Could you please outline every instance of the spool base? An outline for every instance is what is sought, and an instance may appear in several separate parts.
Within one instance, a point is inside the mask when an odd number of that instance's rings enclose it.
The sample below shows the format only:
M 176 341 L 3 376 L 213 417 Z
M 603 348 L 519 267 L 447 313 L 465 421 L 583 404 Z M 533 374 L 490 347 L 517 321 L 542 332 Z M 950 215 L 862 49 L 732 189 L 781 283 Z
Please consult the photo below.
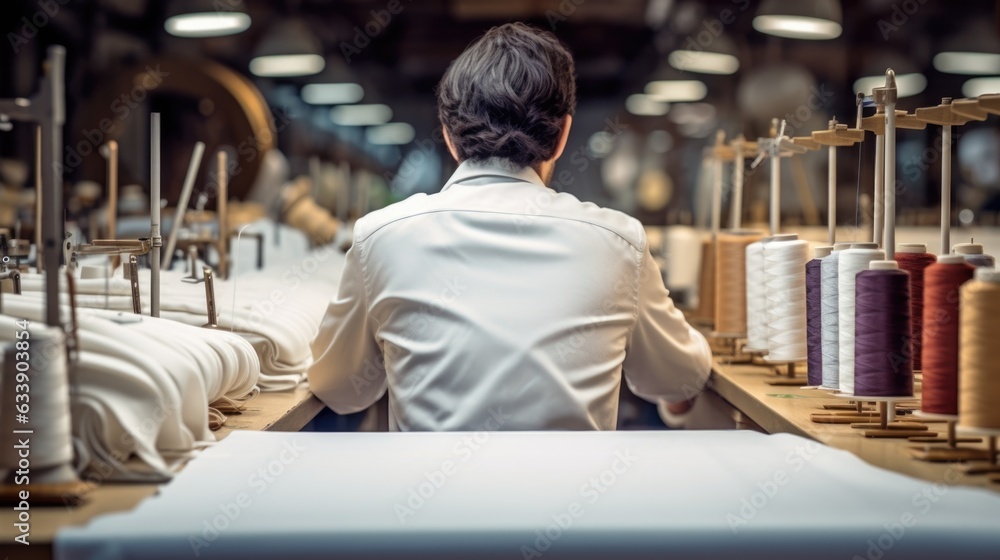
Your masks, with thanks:
M 709 341 L 714 354 L 719 357 L 721 362 L 725 364 L 748 364 L 753 362 L 753 355 L 743 352 L 740 346 L 740 341 L 745 338 L 745 334 L 725 333 L 712 332 L 709 336 Z
M 955 462 L 978 461 L 986 462 L 988 458 L 988 451 L 984 450 L 964 447 L 944 447 L 927 446 L 923 447 L 912 447 L 909 452 L 913 459 L 929 462 Z M 911 438 L 910 441 L 914 441 L 918 439 L 940 439 L 938 438 Z
M 808 379 L 805 377 L 796 377 L 796 365 L 802 361 L 774 361 L 765 359 L 764 364 L 772 368 L 775 378 L 766 382 L 772 386 L 787 386 L 800 387 L 808 384 Z M 781 371 L 781 366 L 786 366 L 784 374 Z
M 861 430 L 861 435 L 867 438 L 900 438 L 918 436 L 937 436 L 936 432 L 929 432 L 927 426 L 918 422 L 901 422 L 896 420 L 896 403 L 900 401 L 911 401 L 915 398 L 911 395 L 875 397 L 860 396 L 841 394 L 837 397 L 854 399 L 860 402 L 864 401 L 875 402 L 879 403 L 879 423 L 872 423 L 866 422 L 851 424 L 852 428 Z

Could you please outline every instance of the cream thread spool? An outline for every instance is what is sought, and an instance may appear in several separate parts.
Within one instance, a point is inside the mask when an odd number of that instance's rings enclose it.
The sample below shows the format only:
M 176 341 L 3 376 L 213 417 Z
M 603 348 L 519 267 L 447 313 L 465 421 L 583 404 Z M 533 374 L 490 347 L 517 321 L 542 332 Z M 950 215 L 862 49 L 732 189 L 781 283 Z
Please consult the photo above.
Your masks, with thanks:
M 805 361 L 807 356 L 806 333 L 805 265 L 808 261 L 808 242 L 798 239 L 796 234 L 783 234 L 773 236 L 763 244 L 764 259 L 765 299 L 767 322 L 767 361 L 775 363 L 785 363 Z
M 14 472 L 19 468 L 20 454 L 16 445 L 19 439 L 30 439 L 31 484 L 59 484 L 79 482 L 71 466 L 73 456 L 68 379 L 65 345 L 65 336 L 60 329 L 40 326 L 27 328 L 29 350 L 18 349 L 15 342 L 5 344 L 0 412 L 0 445 L 0 466 Z M 30 408 L 24 415 L 26 422 L 20 423 L 17 395 L 25 392 L 17 390 L 17 385 L 26 385 L 31 397 Z M 18 359 L 18 354 L 29 353 L 29 360 Z M 31 366 L 24 369 L 21 364 Z M 25 380 L 22 374 L 28 374 Z M 14 440 L 8 443 L 7 438 Z
M 715 326 L 716 336 L 732 338 L 742 338 L 747 334 L 746 269 L 746 247 L 762 237 L 757 231 L 747 230 L 730 230 L 720 232 L 717 239 L 716 253 Z
M 965 283 L 960 289 L 959 376 L 959 427 L 1000 431 L 1000 361 L 996 360 L 995 347 L 1000 326 L 1000 270 L 982 267 L 977 269 L 973 280 Z
M 757 241 L 748 245 L 746 249 L 746 274 L 747 338 L 746 350 L 752 352 L 767 352 L 766 303 L 764 297 L 764 272 L 763 241 Z
M 857 273 L 868 269 L 871 261 L 885 259 L 885 253 L 874 243 L 854 243 L 851 247 L 840 254 L 838 265 L 838 315 L 839 375 L 838 384 L 841 393 L 854 394 L 854 364 L 856 279 Z

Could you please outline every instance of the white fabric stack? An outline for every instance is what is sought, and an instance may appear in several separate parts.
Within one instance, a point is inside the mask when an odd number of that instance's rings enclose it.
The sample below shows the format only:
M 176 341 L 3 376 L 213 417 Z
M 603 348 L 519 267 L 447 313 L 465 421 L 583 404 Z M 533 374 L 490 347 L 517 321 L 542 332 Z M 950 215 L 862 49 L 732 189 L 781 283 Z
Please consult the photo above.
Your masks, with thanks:
M 239 401 L 256 396 L 260 368 L 256 352 L 246 340 L 229 332 L 197 328 L 167 320 L 87 308 L 77 312 L 78 360 L 69 364 L 74 438 L 77 452 L 77 469 L 97 472 L 105 479 L 148 480 L 169 477 L 179 459 L 189 456 L 192 451 L 215 439 L 209 428 L 209 404 L 221 399 Z M 16 332 L 13 326 L 18 317 L 40 323 L 43 319 L 43 309 L 37 298 L 5 294 L 4 315 L 0 317 L 0 339 Z M 132 456 L 143 464 L 127 463 Z
M 344 260 L 344 254 L 332 244 L 307 253 L 286 266 L 276 266 L 243 274 L 229 280 L 215 279 L 215 291 L 220 329 L 238 333 L 249 341 L 257 351 L 261 365 L 260 390 L 265 391 L 291 390 L 302 381 L 312 361 L 311 343 L 316 336 L 329 301 L 336 293 Z M 169 271 L 161 274 L 161 318 L 196 326 L 203 326 L 207 320 L 205 288 L 203 283 L 194 284 L 181 281 L 189 274 L 179 271 Z M 102 308 L 131 313 L 131 286 L 118 269 L 112 278 L 78 279 L 76 283 L 76 306 L 83 308 Z M 39 301 L 43 298 L 44 281 L 40 274 L 22 274 L 22 293 Z M 149 270 L 140 270 L 139 281 L 143 313 L 149 315 Z M 63 303 L 69 303 L 63 283 Z M 234 288 L 236 292 L 235 312 L 233 308 Z

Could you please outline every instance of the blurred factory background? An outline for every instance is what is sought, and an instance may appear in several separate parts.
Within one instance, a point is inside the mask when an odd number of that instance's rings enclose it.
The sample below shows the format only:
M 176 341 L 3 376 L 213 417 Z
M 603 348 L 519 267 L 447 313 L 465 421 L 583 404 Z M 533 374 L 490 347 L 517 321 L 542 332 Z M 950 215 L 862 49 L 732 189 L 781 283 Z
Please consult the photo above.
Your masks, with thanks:
M 989 1 L 877 0 L 756 1 L 752 0 L 176 0 L 4 0 L 0 26 L 6 33 L 0 53 L 0 98 L 27 96 L 36 90 L 46 46 L 60 44 L 68 47 L 65 174 L 68 217 L 83 216 L 101 204 L 106 166 L 97 148 L 112 137 L 121 144 L 122 213 L 147 208 L 149 112 L 164 114 L 164 195 L 174 206 L 194 141 L 231 152 L 231 194 L 240 199 L 269 174 L 309 177 L 316 202 L 344 220 L 416 193 L 437 191 L 454 168 L 441 140 L 433 90 L 450 61 L 488 27 L 517 19 L 553 31 L 576 57 L 579 104 L 567 151 L 557 168 L 554 188 L 634 215 L 650 226 L 670 224 L 705 225 L 709 217 L 704 155 L 721 128 L 728 138 L 768 136 L 773 117 L 786 119 L 788 136 L 807 135 L 835 118 L 854 126 L 856 93 L 880 84 L 887 66 L 898 75 L 902 110 L 936 104 L 944 97 L 968 97 L 1000 90 L 1000 45 L 997 4 Z M 995 226 L 1000 208 L 1000 140 L 995 119 L 958 128 L 953 207 L 959 224 Z M 932 128 L 898 134 L 899 225 L 937 224 L 941 152 L 937 132 Z M 826 206 L 826 154 L 823 150 L 784 160 L 783 224 L 821 225 Z M 12 223 L 19 212 L 29 215 L 34 139 L 29 126 L 0 133 L 1 222 Z M 839 160 L 838 216 L 842 225 L 861 221 L 867 199 L 857 194 L 871 188 L 873 142 L 861 147 L 846 149 Z M 749 221 L 766 221 L 768 166 L 748 171 L 744 208 Z M 210 166 L 204 166 L 196 191 L 211 190 Z M 287 171 L 267 153 L 276 148 L 287 158 Z M 212 206 L 210 191 L 201 203 Z

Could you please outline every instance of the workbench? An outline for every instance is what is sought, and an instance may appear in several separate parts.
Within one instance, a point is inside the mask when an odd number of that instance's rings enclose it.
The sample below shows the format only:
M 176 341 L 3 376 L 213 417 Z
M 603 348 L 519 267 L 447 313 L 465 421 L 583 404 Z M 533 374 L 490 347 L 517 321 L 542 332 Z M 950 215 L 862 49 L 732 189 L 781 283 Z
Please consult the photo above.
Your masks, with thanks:
M 9 523 L 4 523 L 0 531 L 0 558 L 8 557 L 12 559 L 48 559 L 52 557 L 51 544 L 57 531 L 63 527 L 84 524 L 94 517 L 107 513 L 130 510 L 143 500 L 156 493 L 160 485 L 136 483 L 111 483 L 98 485 L 89 493 L 85 502 L 76 507 L 32 506 L 30 545 L 12 544 L 16 529 Z M 292 391 L 263 393 L 246 405 L 241 415 L 230 415 L 222 427 L 214 433 L 220 440 L 236 430 L 291 432 L 300 430 L 325 407 L 304 384 Z M 9 510 L 4 518 L 9 518 Z
M 847 402 L 824 391 L 768 384 L 778 378 L 772 368 L 759 365 L 725 363 L 717 360 L 709 384 L 709 389 L 728 403 L 743 416 L 768 433 L 788 433 L 814 439 L 829 446 L 849 451 L 873 465 L 932 482 L 977 486 L 1000 490 L 1000 484 L 991 484 L 986 476 L 970 476 L 947 464 L 921 462 L 910 458 L 907 449 L 914 445 L 906 440 L 865 438 L 848 425 L 816 424 L 809 419 L 813 413 L 822 411 L 822 404 Z M 100 514 L 129 510 L 157 491 L 157 484 L 105 484 L 93 489 L 84 505 L 72 508 L 38 507 L 32 511 L 31 545 L 27 550 L 21 545 L 11 545 L 15 530 L 9 525 L 3 526 L 0 557 L 23 558 L 51 558 L 51 541 L 61 527 L 81 525 Z M 220 440 L 236 430 L 263 431 L 298 431 L 321 411 L 324 405 L 303 385 L 291 392 L 264 393 L 248 404 L 242 414 L 231 416 L 216 434 Z

